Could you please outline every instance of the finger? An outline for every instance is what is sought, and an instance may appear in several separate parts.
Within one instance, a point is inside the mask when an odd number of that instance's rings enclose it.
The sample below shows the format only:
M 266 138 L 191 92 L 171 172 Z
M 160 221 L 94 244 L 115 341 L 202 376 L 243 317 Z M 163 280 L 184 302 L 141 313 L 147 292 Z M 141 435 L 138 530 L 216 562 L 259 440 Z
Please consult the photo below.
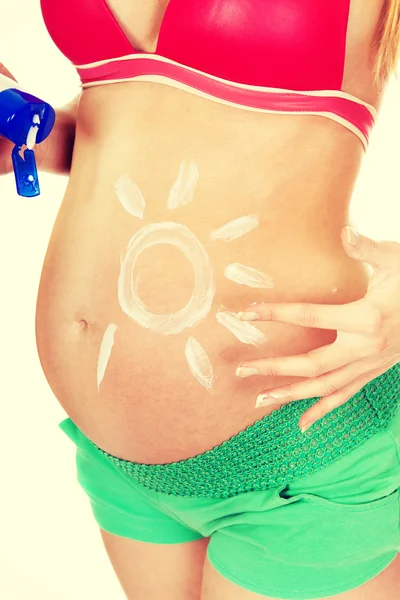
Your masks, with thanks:
M 352 246 L 348 242 L 346 234 L 346 228 L 343 228 L 341 235 L 344 242 L 347 253 L 354 259 L 369 263 L 373 267 L 375 271 L 384 271 L 388 269 L 394 268 L 398 271 L 400 264 L 400 244 L 396 242 L 386 241 L 377 241 L 361 234 L 358 231 L 358 241 L 356 246 Z
M 245 377 L 249 375 L 282 376 L 289 376 L 318 377 L 323 374 L 366 357 L 361 355 L 355 356 L 353 349 L 344 347 L 337 341 L 304 354 L 285 357 L 280 357 L 262 358 L 249 361 L 248 360 L 241 362 L 235 374 L 241 377 Z M 244 369 L 255 369 L 258 371 L 253 373 Z
M 314 423 L 336 408 L 342 405 L 350 399 L 367 384 L 374 379 L 387 371 L 387 365 L 386 367 L 373 370 L 366 373 L 358 377 L 348 384 L 327 397 L 322 397 L 311 407 L 304 413 L 299 421 L 300 428 L 304 427 L 307 423 Z
M 17 81 L 16 79 L 11 73 L 5 66 L 4 64 L 0 62 L 0 74 L 2 74 L 16 81 Z
M 370 359 L 362 359 L 346 365 L 316 378 L 303 380 L 302 381 L 276 388 L 263 391 L 258 397 L 261 401 L 257 403 L 257 407 L 277 403 L 286 404 L 293 401 L 317 397 L 326 397 L 334 394 L 357 378 L 365 374 L 382 367 L 383 361 L 377 366 L 377 357 L 375 356 Z M 278 395 L 285 394 L 280 400 Z M 274 397 L 275 393 L 278 397 Z
M 242 312 L 238 313 L 238 319 L 245 320 L 276 321 L 289 323 L 309 328 L 315 328 L 337 330 L 359 333 L 372 333 L 376 331 L 381 321 L 380 311 L 362 299 L 351 303 L 338 305 L 331 305 L 304 303 L 259 303 L 251 305 Z M 251 315 L 247 318 L 246 313 Z

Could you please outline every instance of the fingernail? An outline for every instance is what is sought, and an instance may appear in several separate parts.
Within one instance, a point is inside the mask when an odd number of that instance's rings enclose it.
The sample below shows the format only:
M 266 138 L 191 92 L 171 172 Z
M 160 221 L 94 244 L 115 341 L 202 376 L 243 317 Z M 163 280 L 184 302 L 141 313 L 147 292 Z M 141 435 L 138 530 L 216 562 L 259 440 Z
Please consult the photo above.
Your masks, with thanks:
M 259 319 L 259 314 L 255 312 L 240 312 L 238 313 L 238 317 L 240 320 L 244 320 L 246 321 L 251 320 L 255 320 Z
M 269 406 L 277 403 L 277 400 L 281 399 L 286 398 L 289 396 L 287 393 L 281 392 L 274 392 L 270 394 L 260 394 L 257 396 L 256 403 L 256 408 L 265 406 Z
M 241 377 L 245 377 L 257 374 L 259 374 L 259 370 L 257 368 L 251 367 L 238 367 L 236 370 L 236 375 Z
M 269 406 L 275 404 L 276 404 L 276 400 L 271 399 L 267 399 L 267 398 L 262 396 L 258 396 L 256 400 L 255 408 L 256 407 L 257 408 Z
M 303 433 L 309 429 L 311 427 L 312 423 L 308 422 L 305 424 L 300 428 L 302 432 Z
M 350 227 L 346 226 L 346 230 L 348 241 L 350 244 L 356 246 L 358 242 L 359 238 L 359 236 L 357 232 L 353 229 Z

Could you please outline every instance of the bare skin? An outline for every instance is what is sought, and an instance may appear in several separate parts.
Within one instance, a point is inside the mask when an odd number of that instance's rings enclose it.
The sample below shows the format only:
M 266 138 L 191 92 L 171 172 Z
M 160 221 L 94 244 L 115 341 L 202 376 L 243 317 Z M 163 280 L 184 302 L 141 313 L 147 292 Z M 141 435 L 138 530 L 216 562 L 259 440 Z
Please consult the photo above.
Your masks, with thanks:
M 214 447 L 273 411 L 274 407 L 254 409 L 257 392 L 302 379 L 290 377 L 265 377 L 263 381 L 241 380 L 234 374 L 240 360 L 303 353 L 334 341 L 337 333 L 271 322 L 259 327 L 268 335 L 268 345 L 259 349 L 242 344 L 215 321 L 215 312 L 222 307 L 237 312 L 252 301 L 346 303 L 364 296 L 369 275 L 367 269 L 344 254 L 339 233 L 348 222 L 349 204 L 364 151 L 358 138 L 344 127 L 324 117 L 262 114 L 222 105 L 160 84 L 132 82 L 89 88 L 83 92 L 78 111 L 74 154 L 68 186 L 51 237 L 43 268 L 37 303 L 36 328 L 38 351 L 47 380 L 59 402 L 82 431 L 105 451 L 128 460 L 153 464 L 183 460 Z M 140 327 L 121 311 L 116 292 L 121 255 L 133 234 L 146 224 L 172 220 L 185 224 L 202 242 L 214 266 L 216 290 L 212 312 L 194 331 L 205 348 L 218 378 L 210 394 L 190 375 L 184 356 L 184 346 L 191 330 L 166 337 Z M 203 577 L 206 541 L 163 547 L 121 538 L 101 531 L 107 551 L 128 598 L 158 599 L 162 588 L 164 600 L 190 599 L 201 600 L 244 600 L 259 597 L 221 579 L 206 563 Z M 192 266 L 176 248 L 166 245 L 149 249 L 138 260 L 140 299 L 154 312 L 171 313 L 186 305 L 193 289 Z M 342 89 L 379 108 L 382 97 L 374 87 L 372 71 L 374 55 L 371 46 L 383 1 L 352 0 Z M 108 2 L 135 47 L 144 51 L 154 51 L 167 0 L 125 3 L 115 0 Z M 182 159 L 196 160 L 200 174 L 195 201 L 171 217 L 165 203 Z M 256 290 L 231 283 L 223 275 L 225 266 L 236 259 L 258 267 L 272 276 L 276 287 L 268 290 Z M 144 222 L 135 220 L 120 208 L 113 185 L 123 173 L 129 173 L 144 195 L 147 207 Z M 260 215 L 261 227 L 231 244 L 211 242 L 207 234 L 233 218 L 252 213 Z M 96 367 L 102 335 L 111 322 L 118 327 L 107 371 L 98 394 L 96 383 Z M 138 571 L 133 575 L 129 566 L 140 558 L 155 569 L 164 566 L 153 586 Z M 399 568 L 392 567 L 386 579 L 379 579 L 385 591 L 380 600 L 394 600 L 395 585 L 400 586 Z M 366 590 L 336 597 L 342 600 L 370 600 L 379 598 Z M 176 577 L 176 571 L 185 559 L 185 576 Z
M 254 410 L 257 392 L 295 380 L 285 377 L 267 377 L 262 381 L 241 380 L 234 374 L 240 361 L 269 355 L 281 356 L 304 352 L 334 341 L 336 332 L 308 329 L 282 323 L 267 323 L 259 327 L 267 334 L 269 342 L 261 349 L 241 343 L 215 320 L 215 313 L 222 308 L 237 312 L 253 301 L 299 301 L 343 303 L 363 297 L 367 288 L 368 270 L 344 254 L 339 233 L 348 222 L 349 203 L 364 151 L 358 138 L 343 126 L 320 116 L 262 114 L 226 106 L 156 83 L 130 82 L 84 89 L 79 105 L 74 152 L 69 182 L 45 257 L 37 304 L 37 345 L 44 372 L 58 400 L 84 433 L 109 453 L 137 462 L 156 463 L 182 460 L 211 448 L 272 411 L 272 407 Z M 145 224 L 172 220 L 185 224 L 202 242 L 214 268 L 216 292 L 210 315 L 195 328 L 167 337 L 143 328 L 122 312 L 116 293 L 121 256 L 130 238 Z M 165 245 L 150 248 L 140 256 L 136 270 L 140 271 L 139 295 L 150 311 L 165 313 L 175 312 L 188 302 L 193 288 L 193 266 L 176 247 Z M 370 47 L 379 14 L 374 1 L 368 14 L 358 0 L 354 1 L 350 17 L 343 89 L 378 107 L 381 99 L 373 85 Z M 121 21 L 139 49 L 154 50 L 154 37 L 150 33 L 160 21 L 160 3 L 153 3 L 152 17 L 133 2 L 130 10 L 121 2 Z M 191 376 L 183 354 L 186 339 L 193 333 L 204 346 L 219 379 L 210 394 Z M 178 174 L 181 160 L 195 160 L 200 172 L 195 201 L 173 213 L 166 208 L 169 191 Z M 237 261 L 257 267 L 271 276 L 276 287 L 263 291 L 235 284 L 223 277 L 226 264 Z M 127 172 L 140 188 L 147 203 L 143 223 L 123 210 L 114 191 L 115 181 Z M 209 232 L 232 219 L 247 214 L 259 214 L 261 227 L 231 243 L 209 241 Z M 95 372 L 102 337 L 109 323 L 117 324 L 116 339 L 105 377 L 98 395 Z M 88 327 L 78 325 L 84 318 Z

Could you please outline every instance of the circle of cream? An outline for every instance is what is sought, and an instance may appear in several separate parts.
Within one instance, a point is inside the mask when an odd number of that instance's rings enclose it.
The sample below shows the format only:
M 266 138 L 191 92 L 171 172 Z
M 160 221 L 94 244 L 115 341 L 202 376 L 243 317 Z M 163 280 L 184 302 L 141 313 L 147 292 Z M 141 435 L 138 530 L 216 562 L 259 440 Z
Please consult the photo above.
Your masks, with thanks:
M 125 257 L 122 262 L 118 282 L 118 299 L 121 307 L 125 314 L 144 327 L 165 335 L 177 333 L 188 327 L 193 326 L 207 316 L 211 308 L 215 292 L 213 272 L 210 260 L 203 246 L 196 236 L 184 225 L 173 222 L 152 223 L 140 229 L 129 241 Z M 182 251 L 192 264 L 194 271 L 195 282 L 191 297 L 185 307 L 176 312 L 168 314 L 159 314 L 148 312 L 137 294 L 134 276 L 134 268 L 139 255 L 147 248 L 159 244 L 172 244 Z

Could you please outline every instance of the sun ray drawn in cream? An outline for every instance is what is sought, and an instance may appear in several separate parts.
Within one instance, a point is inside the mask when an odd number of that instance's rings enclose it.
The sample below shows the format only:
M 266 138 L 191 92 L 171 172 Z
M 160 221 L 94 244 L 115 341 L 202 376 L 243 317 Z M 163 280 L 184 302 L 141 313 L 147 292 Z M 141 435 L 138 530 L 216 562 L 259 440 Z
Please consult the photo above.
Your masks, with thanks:
M 175 222 L 159 222 L 142 227 L 129 239 L 125 255 L 120 254 L 120 268 L 117 289 L 119 303 L 123 312 L 141 326 L 164 335 L 176 334 L 197 324 L 209 315 L 215 294 L 214 274 L 209 257 L 203 245 L 192 231 L 185 225 Z M 177 312 L 166 314 L 158 314 L 149 312 L 141 300 L 137 292 L 137 276 L 134 272 L 138 257 L 145 249 L 158 244 L 171 244 L 180 249 L 192 264 L 195 278 L 194 286 L 191 297 L 185 307 Z M 172 210 L 185 205 L 193 200 L 196 187 L 199 177 L 199 169 L 194 161 L 181 161 L 178 176 L 171 189 L 167 202 L 167 208 Z M 191 335 L 186 342 L 185 355 L 190 370 L 195 379 L 209 391 L 215 381 L 212 365 L 204 347 Z M 259 346 L 267 341 L 267 336 L 253 325 L 238 319 L 236 313 L 228 311 L 221 311 L 216 314 L 217 321 L 229 330 L 242 343 Z M 137 184 L 127 175 L 123 175 L 115 185 L 116 192 L 122 206 L 132 216 L 143 219 L 146 205 L 144 198 Z M 230 242 L 259 227 L 258 215 L 245 215 L 226 223 L 221 227 L 210 232 L 209 239 Z M 225 268 L 225 276 L 232 281 L 251 287 L 264 288 L 273 287 L 272 279 L 266 274 L 251 267 L 237 263 L 232 263 Z M 103 366 L 107 362 L 113 342 L 113 332 L 109 325 L 109 331 L 102 346 L 102 367 L 98 369 L 98 380 L 104 375 Z
M 209 237 L 212 241 L 219 239 L 229 242 L 244 235 L 259 226 L 259 219 L 257 215 L 246 215 L 248 216 L 243 216 L 228 222 L 219 228 L 210 232 Z
M 131 179 L 129 175 L 125 174 L 118 179 L 114 186 L 118 197 L 124 209 L 132 216 L 143 219 L 145 207 L 145 201 L 141 191 L 135 182 Z
M 266 335 L 254 326 L 247 322 L 239 320 L 236 313 L 230 311 L 216 312 L 216 318 L 218 322 L 229 330 L 238 339 L 243 343 L 258 346 L 263 345 L 268 339 Z
M 212 365 L 204 349 L 198 341 L 193 337 L 189 337 L 186 344 L 185 351 L 185 355 L 190 369 L 195 378 L 208 390 L 211 390 L 214 378 Z
M 178 177 L 171 189 L 167 202 L 168 209 L 174 209 L 187 204 L 193 200 L 195 190 L 199 176 L 199 170 L 197 164 L 193 161 L 188 162 L 186 161 L 181 161 Z
M 245 285 L 256 288 L 273 288 L 274 286 L 272 279 L 269 275 L 251 267 L 238 263 L 232 263 L 227 265 L 224 272 L 225 277 L 230 280 L 239 284 Z
M 113 323 L 108 325 L 103 336 L 100 348 L 97 365 L 97 388 L 99 392 L 101 382 L 102 382 L 108 363 L 111 353 L 112 347 L 114 343 L 114 334 L 117 329 L 117 325 Z

